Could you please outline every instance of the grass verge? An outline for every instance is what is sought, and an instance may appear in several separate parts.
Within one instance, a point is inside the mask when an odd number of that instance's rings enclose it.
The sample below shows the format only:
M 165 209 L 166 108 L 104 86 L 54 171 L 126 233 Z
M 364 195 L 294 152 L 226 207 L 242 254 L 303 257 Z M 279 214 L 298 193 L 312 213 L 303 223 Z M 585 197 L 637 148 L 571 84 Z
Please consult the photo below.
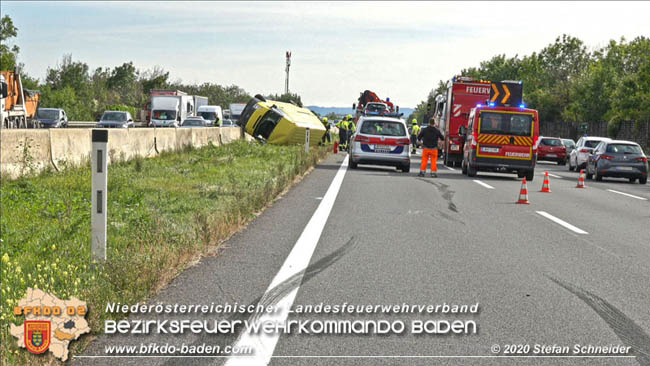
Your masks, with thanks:
M 64 300 L 74 296 L 88 303 L 89 311 L 87 317 L 93 334 L 101 334 L 105 315 L 103 309 L 108 301 L 132 304 L 147 299 L 166 284 L 186 266 L 201 255 L 214 250 L 222 242 L 248 222 L 299 176 L 325 156 L 332 147 L 314 148 L 307 154 L 302 146 L 277 146 L 239 141 L 219 147 L 188 148 L 179 152 L 169 152 L 150 159 L 139 158 L 109 166 L 108 195 L 108 262 L 102 265 L 91 264 L 90 249 L 91 176 L 89 167 L 68 169 L 60 173 L 47 172 L 34 177 L 0 181 L 0 277 L 0 365 L 58 363 L 49 353 L 41 358 L 17 347 L 15 338 L 9 334 L 9 323 L 22 324 L 24 317 L 14 317 L 12 310 L 29 287 L 42 289 Z M 92 337 L 86 336 L 70 345 L 71 354 L 77 354 Z

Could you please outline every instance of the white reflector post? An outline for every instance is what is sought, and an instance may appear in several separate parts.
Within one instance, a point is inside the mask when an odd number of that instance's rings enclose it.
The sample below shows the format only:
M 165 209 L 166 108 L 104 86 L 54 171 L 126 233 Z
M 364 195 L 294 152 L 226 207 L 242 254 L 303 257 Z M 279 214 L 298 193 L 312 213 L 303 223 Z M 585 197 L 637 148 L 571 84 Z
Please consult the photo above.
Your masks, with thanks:
M 310 134 L 310 129 L 308 128 L 306 128 L 305 137 L 305 152 L 309 152 Z
M 92 230 L 91 237 L 91 250 L 93 259 L 100 261 L 106 261 L 106 249 L 107 207 L 107 152 L 108 130 L 92 130 L 91 171 L 92 169 L 92 199 L 91 226 Z

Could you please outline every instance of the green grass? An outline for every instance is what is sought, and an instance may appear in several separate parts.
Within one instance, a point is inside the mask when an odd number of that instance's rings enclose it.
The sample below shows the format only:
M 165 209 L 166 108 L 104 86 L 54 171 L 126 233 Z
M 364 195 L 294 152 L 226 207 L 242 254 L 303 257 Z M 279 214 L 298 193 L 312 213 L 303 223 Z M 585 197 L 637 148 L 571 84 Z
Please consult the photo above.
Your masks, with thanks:
M 239 141 L 219 147 L 189 148 L 179 152 L 165 153 L 150 159 L 139 158 L 109 166 L 108 197 L 108 261 L 104 264 L 91 264 L 90 245 L 91 176 L 89 166 L 67 169 L 59 173 L 46 172 L 37 176 L 1 181 L 0 254 L 1 261 L 0 365 L 53 362 L 52 356 L 37 358 L 16 346 L 16 340 L 9 333 L 9 323 L 22 324 L 24 317 L 14 317 L 12 310 L 28 287 L 39 288 L 64 300 L 72 296 L 88 302 L 89 311 L 87 316 L 94 335 L 102 332 L 105 304 L 110 301 L 130 304 L 147 299 L 173 278 L 189 262 L 206 252 L 211 251 L 250 220 L 299 176 L 327 154 L 332 147 L 313 149 L 308 155 L 301 146 L 276 146 Z M 78 353 L 91 338 L 87 336 L 71 344 L 72 354 Z

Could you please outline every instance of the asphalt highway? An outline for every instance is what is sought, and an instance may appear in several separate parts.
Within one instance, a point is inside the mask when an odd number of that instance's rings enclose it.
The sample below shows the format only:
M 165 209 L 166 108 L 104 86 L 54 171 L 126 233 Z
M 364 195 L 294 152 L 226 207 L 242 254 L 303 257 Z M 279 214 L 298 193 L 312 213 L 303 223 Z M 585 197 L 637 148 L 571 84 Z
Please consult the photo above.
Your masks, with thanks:
M 631 184 L 622 179 L 586 180 L 587 189 L 576 189 L 578 174 L 553 163 L 539 162 L 534 180 L 528 183 L 530 205 L 516 205 L 522 182 L 513 175 L 480 172 L 474 179 L 462 175 L 459 168 L 449 169 L 438 162 L 438 178 L 418 178 L 419 154 L 412 159 L 411 173 L 396 172 L 393 168 L 362 166 L 355 170 L 348 169 L 344 152 L 328 158 L 241 232 L 232 237 L 216 256 L 204 258 L 179 276 L 148 304 L 287 304 L 295 309 L 302 305 L 444 305 L 478 305 L 477 313 L 459 313 L 283 314 L 288 321 L 402 321 L 407 329 L 399 334 L 281 334 L 273 339 L 246 339 L 243 333 L 219 335 L 197 334 L 100 335 L 73 365 L 258 365 L 489 365 L 650 365 L 650 185 Z M 106 346 L 155 344 L 239 346 L 258 341 L 265 346 L 255 356 L 260 358 L 163 356 L 147 357 L 107 353 Z M 476 331 L 465 334 L 412 334 L 412 322 L 443 320 L 476 323 Z M 132 314 L 128 319 L 219 319 L 259 321 L 259 317 L 237 314 L 226 316 Z M 573 349 L 577 345 L 630 347 L 625 354 L 565 352 L 552 354 L 553 346 Z M 551 193 L 540 193 L 544 171 L 549 171 Z M 532 351 L 547 345 L 547 353 Z M 506 354 L 511 349 L 521 353 Z

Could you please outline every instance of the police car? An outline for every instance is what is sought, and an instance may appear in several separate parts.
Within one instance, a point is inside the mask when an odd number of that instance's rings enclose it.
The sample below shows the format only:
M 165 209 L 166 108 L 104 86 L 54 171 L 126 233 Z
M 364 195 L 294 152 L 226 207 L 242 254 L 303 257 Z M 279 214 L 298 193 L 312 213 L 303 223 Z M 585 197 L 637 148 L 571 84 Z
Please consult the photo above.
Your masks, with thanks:
M 406 124 L 402 119 L 394 117 L 376 116 L 361 116 L 358 121 L 355 133 L 351 136 L 349 153 L 350 159 L 349 164 L 351 169 L 356 169 L 359 164 L 394 166 L 398 169 L 408 173 L 410 169 L 410 151 L 409 147 L 410 141 Z

